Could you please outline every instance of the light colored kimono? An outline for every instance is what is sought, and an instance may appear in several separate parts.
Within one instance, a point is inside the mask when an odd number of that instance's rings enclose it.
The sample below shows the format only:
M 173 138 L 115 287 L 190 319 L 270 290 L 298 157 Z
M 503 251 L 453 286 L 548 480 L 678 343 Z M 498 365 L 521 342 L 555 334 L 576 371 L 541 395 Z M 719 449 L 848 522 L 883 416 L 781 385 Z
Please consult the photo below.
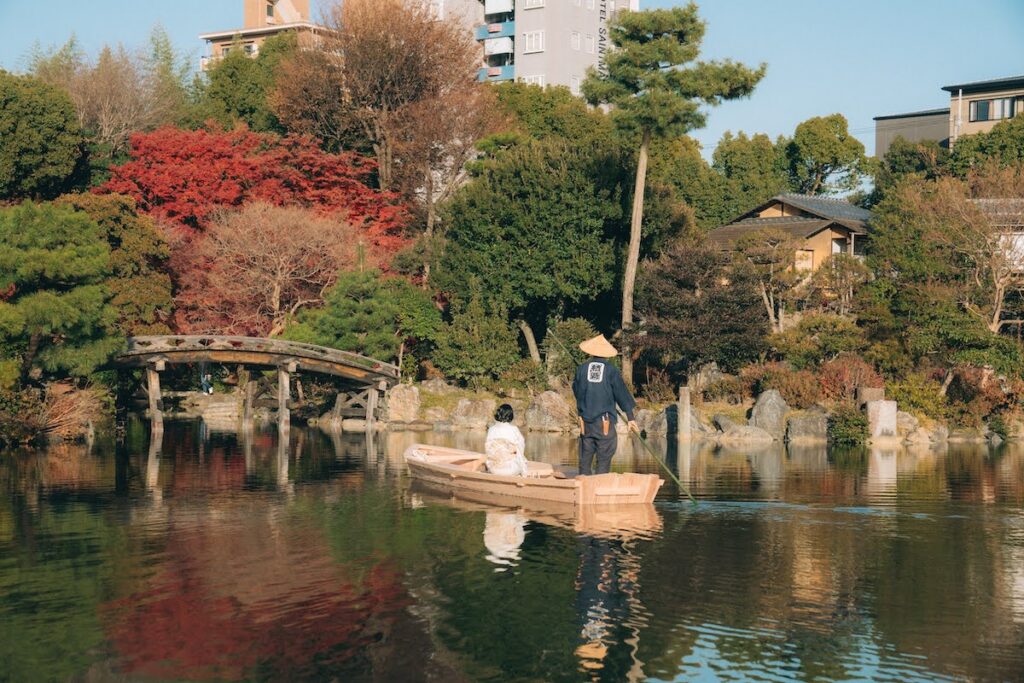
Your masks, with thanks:
M 528 476 L 528 467 L 525 455 L 525 443 L 523 435 L 517 427 L 511 423 L 497 422 L 488 429 L 485 444 L 486 466 L 489 473 L 513 476 Z

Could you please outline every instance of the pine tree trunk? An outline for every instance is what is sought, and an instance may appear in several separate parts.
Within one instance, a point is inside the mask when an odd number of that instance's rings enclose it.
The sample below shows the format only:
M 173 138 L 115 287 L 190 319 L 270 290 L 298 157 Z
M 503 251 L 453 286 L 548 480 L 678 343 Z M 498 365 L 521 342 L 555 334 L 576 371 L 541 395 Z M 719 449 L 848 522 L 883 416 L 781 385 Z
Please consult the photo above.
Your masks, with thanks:
M 520 319 L 515 322 L 523 334 L 525 340 L 532 360 L 538 364 L 542 363 L 538 346 L 532 328 L 526 320 Z
M 633 386 L 633 363 L 632 350 L 628 342 L 628 332 L 633 322 L 633 303 L 641 240 L 641 228 L 643 216 L 645 185 L 651 132 L 645 129 L 639 152 L 635 183 L 631 220 L 630 238 L 624 276 L 621 326 L 624 334 L 622 347 L 622 374 L 627 385 L 631 390 Z

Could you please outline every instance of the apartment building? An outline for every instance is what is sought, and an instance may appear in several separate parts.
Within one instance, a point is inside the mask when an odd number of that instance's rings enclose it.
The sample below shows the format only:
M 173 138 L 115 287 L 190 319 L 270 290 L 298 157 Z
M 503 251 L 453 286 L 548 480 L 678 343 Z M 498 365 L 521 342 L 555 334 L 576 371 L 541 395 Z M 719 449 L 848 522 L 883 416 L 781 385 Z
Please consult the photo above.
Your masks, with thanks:
M 260 46 L 269 37 L 288 31 L 296 31 L 301 45 L 313 44 L 324 29 L 310 20 L 310 0 L 243 0 L 243 27 L 201 34 L 199 37 L 207 42 L 208 54 L 201 59 L 201 67 L 205 70 L 211 62 L 228 54 L 233 50 L 239 49 L 250 55 L 258 54 Z
M 875 155 L 880 158 L 885 154 L 895 138 L 900 137 L 912 142 L 934 140 L 945 146 L 953 147 L 959 137 L 988 131 L 999 122 L 1024 113 L 1024 75 L 1006 78 L 950 85 L 941 88 L 949 94 L 949 107 L 899 114 L 874 117 L 876 136 Z
M 639 0 L 483 0 L 483 24 L 475 27 L 476 38 L 483 44 L 484 64 L 479 73 L 480 81 L 495 82 L 514 80 L 539 85 L 561 85 L 569 87 L 574 94 L 579 94 L 581 84 L 589 67 L 603 69 L 605 53 L 611 48 L 607 27 L 608 22 L 616 12 L 626 9 L 639 10 Z

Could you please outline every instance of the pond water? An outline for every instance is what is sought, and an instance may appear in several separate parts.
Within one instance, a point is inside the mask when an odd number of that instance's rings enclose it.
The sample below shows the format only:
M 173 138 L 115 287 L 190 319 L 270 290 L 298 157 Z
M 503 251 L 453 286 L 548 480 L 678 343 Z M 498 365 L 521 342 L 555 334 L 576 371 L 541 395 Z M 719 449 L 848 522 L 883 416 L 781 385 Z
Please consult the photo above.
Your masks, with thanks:
M 479 449 L 483 434 L 394 434 L 332 436 L 294 427 L 285 441 L 273 431 L 245 435 L 211 432 L 199 423 L 168 423 L 161 440 L 151 441 L 145 424 L 132 424 L 124 441 L 0 455 L 0 681 L 312 680 L 357 681 L 1024 680 L 1024 447 L 827 451 L 823 448 L 743 450 L 658 445 L 698 499 L 694 506 L 668 481 L 652 509 L 635 515 L 584 518 L 459 502 L 412 486 L 400 455 L 414 439 Z M 573 462 L 574 440 L 554 437 L 528 439 L 531 457 L 555 463 Z M 659 465 L 631 442 L 622 443 L 614 468 L 656 473 Z

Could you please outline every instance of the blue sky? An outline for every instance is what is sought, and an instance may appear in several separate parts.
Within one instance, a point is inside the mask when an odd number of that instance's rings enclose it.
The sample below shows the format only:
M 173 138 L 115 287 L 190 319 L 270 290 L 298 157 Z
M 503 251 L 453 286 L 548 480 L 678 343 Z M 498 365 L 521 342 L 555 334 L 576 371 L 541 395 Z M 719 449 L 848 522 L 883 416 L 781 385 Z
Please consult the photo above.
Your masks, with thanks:
M 725 130 L 789 134 L 805 118 L 839 112 L 846 116 L 854 133 L 873 151 L 873 116 L 945 106 L 942 85 L 1024 74 L 1024 52 L 1019 45 L 1024 32 L 1024 2 L 1020 0 L 706 0 L 699 5 L 708 25 L 703 54 L 705 58 L 732 58 L 753 64 L 768 62 L 768 73 L 751 99 L 727 103 L 711 112 L 707 128 L 693 133 L 708 153 Z M 85 49 L 93 52 L 105 43 L 122 43 L 129 47 L 142 45 L 151 27 L 159 21 L 168 31 L 180 50 L 191 54 L 196 64 L 203 49 L 198 33 L 240 26 L 242 0 L 0 0 L 0 68 L 18 71 L 24 67 L 24 57 L 36 42 L 45 46 L 63 43 L 73 31 Z M 640 0 L 642 9 L 679 4 L 678 0 Z

